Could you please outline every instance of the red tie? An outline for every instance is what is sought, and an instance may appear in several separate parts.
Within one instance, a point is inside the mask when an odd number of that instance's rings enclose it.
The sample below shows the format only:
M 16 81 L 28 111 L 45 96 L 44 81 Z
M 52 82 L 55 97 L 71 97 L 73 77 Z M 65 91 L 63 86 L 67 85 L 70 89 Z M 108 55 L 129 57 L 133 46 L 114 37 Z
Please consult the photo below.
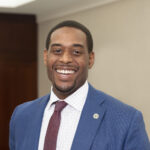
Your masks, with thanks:
M 62 101 L 57 101 L 55 105 L 55 109 L 53 114 L 49 122 L 49 123 L 46 134 L 45 138 L 44 149 L 45 150 L 56 150 L 56 145 L 58 132 L 60 124 L 61 116 L 61 111 L 67 104 L 66 102 Z

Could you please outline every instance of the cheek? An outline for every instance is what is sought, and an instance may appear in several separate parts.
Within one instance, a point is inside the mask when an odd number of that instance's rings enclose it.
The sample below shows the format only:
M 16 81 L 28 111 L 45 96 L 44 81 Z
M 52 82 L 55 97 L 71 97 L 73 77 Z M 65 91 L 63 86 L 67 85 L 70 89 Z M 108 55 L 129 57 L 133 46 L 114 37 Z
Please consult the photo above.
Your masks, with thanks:
M 53 72 L 52 65 L 53 67 L 53 61 L 47 61 L 47 66 L 46 64 L 47 70 L 47 72 L 50 79 L 52 78 Z
M 47 66 L 47 71 L 48 77 L 51 81 L 52 77 L 52 73 L 50 72 L 52 72 L 49 66 Z
M 80 74 L 82 78 L 85 78 L 86 75 L 87 77 L 89 65 L 87 60 L 85 61 L 80 62 Z
M 55 64 L 56 61 L 57 60 L 52 57 L 50 55 L 47 60 L 47 69 L 48 67 L 51 72 L 52 69 L 54 64 Z
M 83 58 L 81 62 L 80 60 L 80 67 L 81 67 L 83 71 L 87 72 L 89 67 L 89 61 L 87 57 L 84 58 L 84 60 Z

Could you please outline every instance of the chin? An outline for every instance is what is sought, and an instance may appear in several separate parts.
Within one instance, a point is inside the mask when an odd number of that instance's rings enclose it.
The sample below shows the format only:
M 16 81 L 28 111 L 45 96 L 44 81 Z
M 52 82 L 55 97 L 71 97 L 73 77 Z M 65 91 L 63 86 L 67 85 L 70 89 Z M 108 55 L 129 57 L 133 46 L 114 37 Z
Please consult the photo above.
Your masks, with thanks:
M 71 84 L 73 85 L 63 85 L 65 86 L 55 84 L 55 87 L 57 91 L 63 94 L 66 94 L 71 93 L 75 91 L 75 83 Z
M 64 93 L 68 93 L 72 91 L 74 88 L 75 87 L 64 87 L 56 86 L 55 88 L 60 92 Z

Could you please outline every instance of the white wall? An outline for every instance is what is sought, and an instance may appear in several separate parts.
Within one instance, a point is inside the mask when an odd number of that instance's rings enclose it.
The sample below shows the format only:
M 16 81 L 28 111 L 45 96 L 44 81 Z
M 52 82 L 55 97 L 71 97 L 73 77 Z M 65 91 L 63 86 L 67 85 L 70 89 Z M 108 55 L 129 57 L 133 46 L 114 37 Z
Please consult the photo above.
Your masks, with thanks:
M 46 22 L 39 23 L 39 57 L 38 55 L 39 63 L 39 76 L 38 80 L 39 86 L 39 96 L 43 95 L 50 91 L 50 84 L 47 78 L 46 72 L 45 68 L 43 64 L 42 51 L 45 46 L 45 40 L 48 32 L 51 27 L 57 23 L 63 20 L 69 19 L 73 19 L 79 21 L 87 26 L 91 30 L 95 42 L 94 49 L 96 55 L 96 59 L 94 67 L 90 72 L 89 77 L 89 81 L 97 88 L 115 97 L 128 104 L 133 106 L 142 111 L 146 125 L 147 130 L 150 137 L 150 58 L 150 0 L 122 0 L 115 3 L 92 9 L 53 20 L 50 20 Z

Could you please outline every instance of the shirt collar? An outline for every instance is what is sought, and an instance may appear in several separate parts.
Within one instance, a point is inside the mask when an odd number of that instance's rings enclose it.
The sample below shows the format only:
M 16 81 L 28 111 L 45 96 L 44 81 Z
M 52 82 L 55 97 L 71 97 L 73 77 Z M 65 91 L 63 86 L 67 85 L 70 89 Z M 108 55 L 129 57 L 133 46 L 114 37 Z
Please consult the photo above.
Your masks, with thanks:
M 87 80 L 81 87 L 72 94 L 71 95 L 64 99 L 64 101 L 72 107 L 76 109 L 81 112 L 85 103 L 88 92 L 89 86 Z M 48 110 L 49 109 L 51 105 L 55 102 L 59 100 L 59 99 L 55 94 L 52 89 L 51 87 L 51 92 L 50 99 L 47 105 L 48 106 Z

